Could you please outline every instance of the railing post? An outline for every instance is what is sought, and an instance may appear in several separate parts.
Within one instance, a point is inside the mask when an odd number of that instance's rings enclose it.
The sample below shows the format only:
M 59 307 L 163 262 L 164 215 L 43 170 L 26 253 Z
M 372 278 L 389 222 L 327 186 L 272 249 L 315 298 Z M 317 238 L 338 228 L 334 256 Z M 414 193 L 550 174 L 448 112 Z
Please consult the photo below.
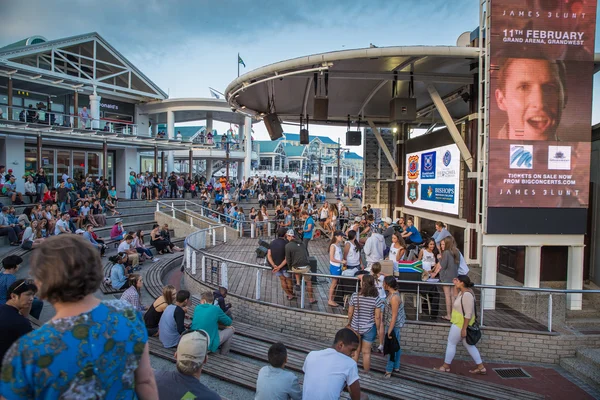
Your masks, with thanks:
M 485 291 L 487 289 L 481 289 L 480 310 L 480 318 L 479 322 L 482 327 L 484 324 L 484 307 L 485 301 L 484 303 Z
M 270 238 L 272 234 L 271 227 L 271 223 L 272 222 L 268 221 L 268 235 Z
M 225 225 L 223 228 L 224 243 L 228 242 L 227 241 L 227 228 Z
M 416 317 L 416 321 L 419 321 L 419 315 L 421 307 L 420 290 L 420 286 L 421 285 L 417 284 L 417 295 L 416 293 L 417 298 Z
M 213 247 L 216 246 L 216 230 L 214 227 L 212 230 L 212 245 Z
M 157 212 L 160 211 L 159 202 L 157 202 L 156 205 L 156 210 Z
M 551 332 L 552 330 L 552 320 L 553 304 L 553 300 L 552 293 L 549 294 L 548 305 L 548 331 Z
M 261 295 L 260 291 L 261 285 L 261 281 L 262 271 L 261 269 L 257 269 L 256 284 L 256 291 L 255 289 L 256 294 L 255 298 L 256 300 L 260 300 Z
M 195 275 L 196 275 L 196 263 L 197 261 L 196 252 L 192 252 L 191 259 L 191 266 L 192 274 Z
M 184 200 L 184 210 L 187 210 L 187 201 Z
M 190 226 L 193 227 L 194 226 L 193 222 L 193 218 L 190 214 L 189 218 L 190 216 Z
M 243 237 L 243 222 L 238 222 L 238 226 L 239 236 L 240 238 Z
M 172 217 L 175 218 L 175 211 L 174 204 L 172 201 L 171 205 L 172 209 Z
M 228 270 L 227 263 L 223 262 L 221 264 L 220 286 L 227 288 L 228 288 L 228 278 L 227 273 Z
M 256 235 L 256 225 L 255 223 L 251 223 L 251 238 L 254 239 Z
M 202 281 L 205 281 L 206 279 L 206 256 L 203 255 L 202 257 L 202 261 L 201 265 L 202 269 L 201 274 L 202 275 L 201 277 Z
M 305 308 L 305 279 L 304 274 L 302 274 L 301 281 L 301 305 L 300 303 L 301 309 L 303 309 Z
M 192 251 L 190 247 L 186 247 L 185 250 L 185 258 L 188 270 L 189 269 L 191 268 L 191 255 Z

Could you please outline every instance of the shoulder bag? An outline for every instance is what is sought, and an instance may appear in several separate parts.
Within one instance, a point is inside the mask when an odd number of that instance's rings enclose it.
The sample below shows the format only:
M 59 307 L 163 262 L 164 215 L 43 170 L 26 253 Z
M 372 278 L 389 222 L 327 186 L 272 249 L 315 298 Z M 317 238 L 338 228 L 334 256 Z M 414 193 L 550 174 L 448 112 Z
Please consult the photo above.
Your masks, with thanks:
M 472 345 L 476 345 L 480 340 L 482 335 L 479 324 L 477 318 L 477 310 L 476 305 L 475 296 L 471 291 L 474 301 L 474 311 L 475 321 L 473 325 L 467 325 L 467 331 L 466 340 L 467 344 Z M 464 305 L 463 307 L 462 295 L 461 297 L 461 306 L 463 314 L 463 318 L 465 316 Z

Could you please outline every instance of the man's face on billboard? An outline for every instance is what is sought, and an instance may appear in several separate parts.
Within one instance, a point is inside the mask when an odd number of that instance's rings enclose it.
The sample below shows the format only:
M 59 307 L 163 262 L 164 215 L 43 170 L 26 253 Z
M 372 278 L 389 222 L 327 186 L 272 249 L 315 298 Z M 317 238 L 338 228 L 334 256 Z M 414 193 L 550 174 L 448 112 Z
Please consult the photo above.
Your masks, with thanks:
M 510 139 L 541 140 L 551 140 L 555 138 L 555 133 L 560 121 L 561 113 L 564 106 L 564 89 L 559 77 L 557 65 L 553 64 L 546 60 L 524 59 L 513 59 L 505 72 L 504 87 L 497 89 L 495 94 L 497 102 L 499 108 L 507 113 L 508 121 L 508 135 Z

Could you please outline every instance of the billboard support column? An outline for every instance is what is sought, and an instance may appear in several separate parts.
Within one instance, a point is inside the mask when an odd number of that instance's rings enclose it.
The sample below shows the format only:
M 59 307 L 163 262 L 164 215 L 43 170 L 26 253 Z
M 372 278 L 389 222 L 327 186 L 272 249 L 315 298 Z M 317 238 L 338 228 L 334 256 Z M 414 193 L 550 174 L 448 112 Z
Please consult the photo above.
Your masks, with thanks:
M 482 269 L 482 275 L 481 280 L 483 285 L 496 285 L 497 275 L 497 254 L 498 246 L 483 246 Z M 485 293 L 484 304 L 483 308 L 486 310 L 491 310 L 495 309 L 496 293 L 496 289 L 482 289 Z
M 583 290 L 583 274 L 584 252 L 584 246 L 569 246 L 568 251 L 567 282 L 567 290 Z M 576 294 L 567 294 L 567 310 L 582 310 L 582 293 Z
M 436 88 L 431 83 L 427 87 L 431 98 L 444 122 L 454 141 L 458 147 L 462 157 L 466 165 L 471 173 L 473 170 L 473 158 L 466 145 L 452 118 L 438 92 Z
M 542 246 L 527 246 L 525 252 L 525 268 L 524 287 L 539 288 L 540 286 L 541 253 Z

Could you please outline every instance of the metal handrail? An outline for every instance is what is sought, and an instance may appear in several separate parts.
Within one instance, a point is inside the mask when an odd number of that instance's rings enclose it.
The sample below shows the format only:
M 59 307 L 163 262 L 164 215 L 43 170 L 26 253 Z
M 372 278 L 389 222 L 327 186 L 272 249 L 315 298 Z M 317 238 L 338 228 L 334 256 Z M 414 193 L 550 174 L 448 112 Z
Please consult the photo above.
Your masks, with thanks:
M 51 123 L 52 115 L 61 117 L 63 121 L 67 118 L 70 124 L 69 128 L 80 129 L 80 126 L 73 126 L 73 118 L 79 118 L 81 121 L 82 117 L 77 114 L 72 114 L 49 110 L 51 111 L 41 110 L 34 108 L 30 108 L 18 106 L 11 106 L 12 113 L 11 118 L 4 118 L 8 121 L 20 121 L 19 118 L 20 111 L 33 111 L 37 113 L 41 111 L 48 115 L 47 122 L 46 120 L 38 121 L 27 121 L 27 116 L 25 123 L 34 123 L 51 127 L 67 127 L 58 123 L 53 124 Z M 130 134 L 133 136 L 137 136 L 137 124 L 125 121 L 117 121 L 106 118 L 95 118 L 90 116 L 85 120 L 90 121 L 106 122 L 111 123 L 109 133 L 122 133 Z M 85 129 L 88 129 L 102 132 L 104 127 L 94 128 L 88 128 L 88 124 L 85 124 Z M 124 125 L 124 128 L 119 131 L 115 131 L 113 124 Z M 2 105 L 1 108 L 10 108 L 6 105 Z
M 175 218 L 175 214 L 176 212 L 181 213 L 189 217 L 197 220 L 201 222 L 206 223 L 206 221 L 195 215 L 186 212 L 186 211 L 175 208 L 174 204 L 173 203 L 169 205 L 169 204 L 163 201 L 157 201 L 157 206 L 156 210 L 157 212 L 161 212 L 160 207 L 161 205 L 171 210 L 173 215 L 173 218 Z M 220 223 L 216 224 L 213 225 L 209 223 L 209 226 L 214 227 L 228 227 L 225 225 Z M 193 226 L 193 224 L 191 221 L 190 225 Z

